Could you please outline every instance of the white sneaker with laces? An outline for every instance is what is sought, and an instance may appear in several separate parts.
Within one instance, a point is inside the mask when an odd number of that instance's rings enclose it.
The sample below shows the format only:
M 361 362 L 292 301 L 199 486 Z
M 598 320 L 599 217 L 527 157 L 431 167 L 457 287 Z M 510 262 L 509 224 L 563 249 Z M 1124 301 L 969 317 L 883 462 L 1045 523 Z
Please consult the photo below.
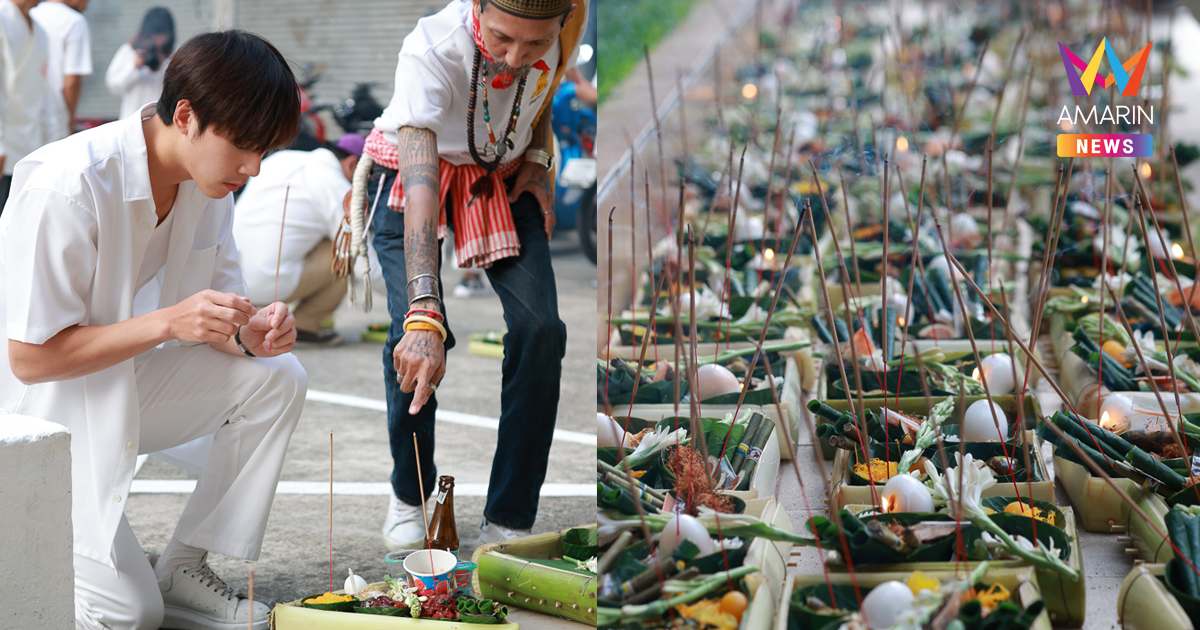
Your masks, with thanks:
M 270 610 L 267 606 L 238 595 L 222 580 L 214 574 L 205 560 L 199 569 L 180 567 L 158 582 L 164 605 L 164 618 L 162 627 L 178 630 L 234 630 L 247 627 L 251 610 L 253 610 L 254 630 L 266 630 L 269 624 L 268 617 Z
M 489 521 L 485 518 L 481 527 L 481 532 L 479 542 L 480 546 L 487 544 L 503 542 L 512 539 L 531 535 L 531 529 L 516 530 L 505 527 Z
M 411 506 L 400 500 L 393 493 L 389 502 L 389 506 L 382 532 L 386 544 L 391 551 L 402 549 L 419 549 L 424 547 L 425 539 L 425 525 L 424 514 L 421 506 Z

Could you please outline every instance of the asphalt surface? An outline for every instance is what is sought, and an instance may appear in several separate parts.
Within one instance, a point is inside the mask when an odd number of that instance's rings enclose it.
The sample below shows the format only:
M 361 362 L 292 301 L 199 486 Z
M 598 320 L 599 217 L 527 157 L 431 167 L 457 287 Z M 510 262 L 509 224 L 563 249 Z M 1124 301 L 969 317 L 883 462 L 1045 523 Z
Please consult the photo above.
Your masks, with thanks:
M 334 432 L 333 473 L 335 483 L 351 482 L 344 492 L 376 491 L 389 480 L 392 462 L 388 448 L 385 413 L 375 409 L 313 400 L 322 392 L 357 396 L 377 405 L 383 402 L 382 345 L 360 341 L 360 334 L 368 324 L 388 321 L 384 298 L 377 294 L 372 314 L 344 302 L 336 317 L 336 328 L 347 338 L 344 346 L 328 349 L 299 349 L 295 352 L 310 375 L 310 394 L 284 464 L 281 482 L 313 482 L 299 489 L 313 494 L 277 494 L 255 571 L 255 599 L 271 605 L 328 590 L 330 578 L 330 496 L 325 492 L 330 476 L 330 431 Z M 583 257 L 575 233 L 559 232 L 551 243 L 561 315 L 569 330 L 557 428 L 576 433 L 554 441 L 546 483 L 577 484 L 569 489 L 579 492 L 593 481 L 594 442 L 583 444 L 594 431 L 595 267 Z M 438 391 L 439 410 L 494 419 L 500 415 L 501 360 L 468 354 L 467 334 L 504 328 L 499 300 L 493 295 L 481 298 L 447 298 L 447 307 L 461 342 L 447 357 L 447 374 Z M 455 494 L 455 508 L 462 558 L 469 558 L 477 543 L 485 498 L 465 490 L 473 484 L 487 485 L 496 444 L 496 430 L 438 420 L 436 461 L 440 473 L 453 475 L 463 491 Z M 333 498 L 332 559 L 334 589 L 340 589 L 350 567 L 370 582 L 401 570 L 386 563 L 381 530 L 389 497 L 336 493 Z M 125 512 L 144 550 L 157 553 L 163 549 L 189 497 L 185 492 L 131 493 Z M 591 496 L 550 496 L 543 490 L 534 534 L 595 522 L 594 485 Z M 240 592 L 247 591 L 250 565 L 246 561 L 213 555 L 209 560 L 215 571 Z M 151 457 L 136 476 L 135 489 L 150 480 L 184 480 L 196 477 Z M 562 620 L 516 615 L 524 627 L 564 627 Z M 444 277 L 447 288 L 457 285 L 460 271 L 447 268 Z

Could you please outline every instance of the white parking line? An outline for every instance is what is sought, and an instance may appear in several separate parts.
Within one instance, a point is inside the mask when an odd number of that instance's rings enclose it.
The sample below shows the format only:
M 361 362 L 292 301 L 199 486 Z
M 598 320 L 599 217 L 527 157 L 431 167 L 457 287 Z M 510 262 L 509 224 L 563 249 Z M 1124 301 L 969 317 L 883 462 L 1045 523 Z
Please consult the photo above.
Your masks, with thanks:
M 137 494 L 182 494 L 191 493 L 195 488 L 197 481 L 188 480 L 134 479 L 130 492 Z M 390 483 L 382 482 L 333 482 L 333 491 L 334 495 L 389 496 L 392 492 Z M 587 483 L 544 483 L 541 488 L 540 497 L 595 497 L 596 484 Z M 280 481 L 277 486 L 277 494 L 306 495 L 328 495 L 330 490 L 328 482 L 289 481 Z M 455 484 L 454 493 L 459 496 L 480 497 L 487 497 L 487 483 L 464 483 L 460 482 Z
M 344 394 L 314 390 L 309 390 L 306 395 L 308 400 L 385 412 L 387 411 L 386 401 Z M 499 423 L 498 419 L 482 416 L 438 409 L 435 416 L 438 421 L 497 430 Z M 588 445 L 595 447 L 596 443 L 596 435 L 588 433 L 558 429 L 554 429 L 553 437 L 557 440 Z

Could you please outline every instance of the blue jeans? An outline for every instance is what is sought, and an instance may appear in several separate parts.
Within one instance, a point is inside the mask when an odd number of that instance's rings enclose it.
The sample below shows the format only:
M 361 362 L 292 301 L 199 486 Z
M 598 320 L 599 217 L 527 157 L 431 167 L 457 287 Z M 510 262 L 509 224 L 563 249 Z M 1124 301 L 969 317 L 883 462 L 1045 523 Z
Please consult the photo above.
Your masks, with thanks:
M 491 522 L 514 529 L 530 529 L 535 521 L 540 489 L 545 479 L 560 393 L 561 365 L 565 353 L 566 329 L 558 314 L 556 286 L 541 208 L 533 195 L 525 192 L 511 206 L 520 244 L 520 255 L 496 261 L 486 272 L 503 306 L 507 332 L 504 338 L 498 444 L 493 460 L 484 516 Z M 407 277 L 404 253 L 404 214 L 387 209 L 386 201 L 397 171 L 375 165 L 368 188 L 368 207 L 375 206 L 380 176 L 385 180 L 373 223 L 375 247 L 385 281 L 391 322 L 383 359 L 388 409 L 388 428 L 394 467 L 391 480 L 396 497 L 411 505 L 421 505 L 421 496 L 412 436 L 417 434 L 426 499 L 434 491 L 438 474 L 434 462 L 436 393 L 415 416 L 407 412 L 414 395 L 401 392 L 393 362 L 393 350 L 403 335 L 402 324 L 408 310 Z M 456 344 L 447 317 L 447 352 Z

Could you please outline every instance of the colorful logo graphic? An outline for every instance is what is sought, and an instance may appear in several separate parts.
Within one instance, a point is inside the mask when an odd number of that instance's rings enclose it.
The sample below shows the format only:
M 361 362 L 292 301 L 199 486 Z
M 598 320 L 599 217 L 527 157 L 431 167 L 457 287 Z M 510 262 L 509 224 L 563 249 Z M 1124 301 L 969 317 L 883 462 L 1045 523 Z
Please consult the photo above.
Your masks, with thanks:
M 1122 64 L 1113 48 L 1104 37 L 1088 63 L 1084 63 L 1081 59 L 1059 42 L 1060 51 L 1073 94 L 1078 97 L 1089 96 L 1094 84 L 1099 83 L 1101 88 L 1107 88 L 1115 82 L 1122 96 L 1135 96 L 1140 88 L 1141 78 L 1145 68 L 1153 42 L 1146 45 L 1138 53 Z M 1106 57 L 1112 71 L 1107 78 L 1099 79 L 1098 72 L 1101 60 Z M 1082 72 L 1082 75 L 1072 69 L 1072 65 Z

